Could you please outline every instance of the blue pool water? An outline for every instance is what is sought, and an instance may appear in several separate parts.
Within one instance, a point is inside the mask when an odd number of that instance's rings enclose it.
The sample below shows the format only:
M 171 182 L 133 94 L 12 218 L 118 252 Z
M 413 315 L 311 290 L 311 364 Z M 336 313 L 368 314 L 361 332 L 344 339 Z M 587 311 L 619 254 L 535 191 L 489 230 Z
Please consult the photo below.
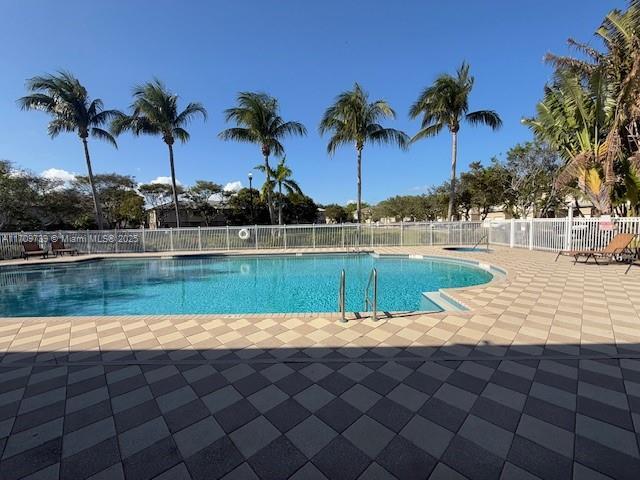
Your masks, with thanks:
M 111 259 L 74 263 L 25 266 L 0 269 L 0 317 L 21 316 L 237 313 L 267 313 L 336 311 L 340 270 L 345 269 L 347 282 L 347 311 L 363 311 L 365 285 L 372 268 L 377 268 L 379 279 L 379 311 L 438 310 L 437 306 L 420 294 L 442 288 L 467 286 L 485 283 L 491 280 L 492 274 L 472 265 L 430 258 L 416 259 L 405 257 L 376 257 L 366 254 L 343 255 L 190 257 L 162 259 Z

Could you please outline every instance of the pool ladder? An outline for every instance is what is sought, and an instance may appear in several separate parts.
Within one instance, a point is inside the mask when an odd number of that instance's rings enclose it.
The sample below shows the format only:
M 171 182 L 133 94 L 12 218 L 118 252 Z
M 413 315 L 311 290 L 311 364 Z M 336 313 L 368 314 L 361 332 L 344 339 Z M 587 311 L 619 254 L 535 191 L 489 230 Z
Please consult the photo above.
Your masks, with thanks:
M 364 297 L 364 311 L 369 311 L 370 306 L 371 308 L 373 321 L 377 321 L 377 308 L 378 286 L 378 274 L 375 268 L 370 273 Z M 340 275 L 338 306 L 342 323 L 346 323 L 346 273 L 343 268 Z
M 372 317 L 373 321 L 377 321 L 377 304 L 378 282 L 378 276 L 377 271 L 374 267 L 370 274 L 369 278 L 365 292 L 364 303 L 365 311 L 369 311 L 369 307 L 371 307 L 372 313 Z M 370 299 L 370 290 L 373 286 L 372 297 Z
M 484 234 L 474 245 L 473 248 L 475 249 L 478 245 L 484 241 L 486 246 L 486 251 L 489 252 L 489 240 L 488 235 Z

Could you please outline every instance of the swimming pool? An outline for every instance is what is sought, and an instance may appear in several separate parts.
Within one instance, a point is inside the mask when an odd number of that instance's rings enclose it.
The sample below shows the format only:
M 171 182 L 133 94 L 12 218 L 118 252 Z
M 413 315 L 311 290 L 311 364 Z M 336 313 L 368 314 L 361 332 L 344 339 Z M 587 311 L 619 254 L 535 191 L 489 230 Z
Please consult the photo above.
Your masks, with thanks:
M 377 256 L 366 254 L 323 255 L 220 256 L 122 259 L 108 259 L 70 263 L 0 268 L 0 317 L 32 316 L 129 315 L 152 314 L 193 314 L 216 313 L 222 314 L 328 312 L 337 310 L 338 283 L 341 270 L 346 270 L 347 311 L 362 311 L 366 284 L 372 268 L 378 269 L 379 283 L 378 310 L 383 311 L 440 311 L 438 306 L 424 296 L 421 292 L 434 292 L 441 288 L 471 286 L 488 282 L 493 278 L 491 273 L 472 264 L 431 257 L 411 258 L 404 256 Z

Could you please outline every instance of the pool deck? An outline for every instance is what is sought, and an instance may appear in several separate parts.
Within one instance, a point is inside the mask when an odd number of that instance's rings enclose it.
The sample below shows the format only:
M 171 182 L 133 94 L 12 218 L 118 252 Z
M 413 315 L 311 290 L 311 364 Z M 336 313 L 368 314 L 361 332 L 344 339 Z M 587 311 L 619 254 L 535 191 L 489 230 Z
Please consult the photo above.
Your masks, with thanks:
M 377 253 L 435 255 L 478 260 L 506 269 L 506 278 L 483 285 L 448 292 L 453 298 L 471 309 L 467 312 L 383 316 L 377 323 L 366 317 L 341 324 L 337 315 L 247 315 L 230 317 L 209 315 L 39 318 L 0 320 L 0 479 L 29 478 L 295 479 L 460 478 L 567 479 L 638 478 L 640 459 L 640 267 L 635 266 L 625 275 L 626 265 L 582 265 L 551 253 L 494 247 L 492 253 L 447 252 L 437 247 L 373 248 Z M 55 262 L 92 258 L 88 256 L 55 258 Z M 0 264 L 19 264 L 25 261 L 5 261 Z

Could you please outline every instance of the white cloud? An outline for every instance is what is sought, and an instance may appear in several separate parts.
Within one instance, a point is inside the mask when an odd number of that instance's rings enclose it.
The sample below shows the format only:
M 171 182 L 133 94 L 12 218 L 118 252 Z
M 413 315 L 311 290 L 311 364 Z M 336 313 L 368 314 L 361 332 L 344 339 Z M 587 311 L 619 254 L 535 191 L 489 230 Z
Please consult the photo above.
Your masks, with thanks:
M 149 183 L 154 184 L 162 184 L 171 185 L 171 177 L 167 176 L 160 176 L 150 181 Z M 180 186 L 183 184 L 180 181 L 176 179 L 176 184 Z
M 234 181 L 226 184 L 223 188 L 224 191 L 229 192 L 235 192 L 239 191 L 242 187 L 242 182 L 240 181 Z
M 76 179 L 76 174 L 63 169 L 53 168 L 49 168 L 41 173 L 41 177 L 51 180 L 59 180 L 67 183 L 72 181 Z

